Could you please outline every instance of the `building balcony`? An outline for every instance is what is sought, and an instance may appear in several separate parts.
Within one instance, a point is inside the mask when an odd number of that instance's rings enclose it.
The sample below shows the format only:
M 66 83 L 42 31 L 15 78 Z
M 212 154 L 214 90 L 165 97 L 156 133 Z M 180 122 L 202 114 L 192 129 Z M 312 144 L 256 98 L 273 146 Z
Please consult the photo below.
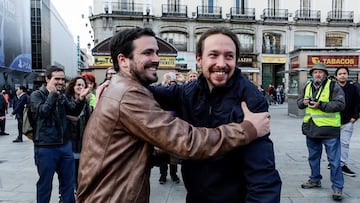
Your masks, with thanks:
M 247 20 L 254 21 L 255 19 L 255 8 L 245 8 L 235 7 L 231 7 L 230 12 L 230 19 L 233 20 L 242 20 L 249 21 Z
M 111 3 L 112 9 L 112 14 L 120 15 L 133 16 L 142 16 L 143 14 L 143 4 L 127 3 L 117 2 L 113 2 Z M 106 6 L 105 9 L 105 13 L 107 13 L 108 12 Z
M 263 13 L 261 17 L 262 17 L 264 21 L 288 21 L 289 13 L 288 14 L 288 9 L 276 9 L 268 8 L 263 10 Z
M 208 6 L 197 6 L 197 19 L 212 19 L 210 20 L 218 19 L 222 19 L 222 7 Z
M 327 22 L 342 23 L 353 23 L 354 21 L 354 12 L 352 11 L 329 11 L 328 14 L 327 18 Z
M 163 4 L 162 7 L 162 17 L 179 18 L 187 18 L 187 7 L 186 5 L 168 4 Z
M 321 11 L 319 10 L 296 10 L 294 18 L 294 21 L 299 22 L 321 22 Z

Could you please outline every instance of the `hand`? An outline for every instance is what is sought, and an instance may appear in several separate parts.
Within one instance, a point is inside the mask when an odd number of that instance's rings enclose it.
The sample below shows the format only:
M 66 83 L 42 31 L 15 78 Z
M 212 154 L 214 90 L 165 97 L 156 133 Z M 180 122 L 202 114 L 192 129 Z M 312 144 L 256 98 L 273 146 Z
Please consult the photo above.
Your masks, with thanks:
M 99 86 L 98 87 L 96 90 L 95 95 L 96 93 L 96 104 L 97 104 L 99 100 L 101 95 L 105 89 L 109 86 L 110 82 L 110 80 L 106 80 L 104 83 Z
M 319 107 L 320 103 L 318 102 L 313 101 L 308 103 L 308 107 L 313 108 L 314 108 L 314 109 Z
M 85 88 L 80 91 L 79 99 L 82 100 L 88 95 L 89 95 L 90 91 L 90 88 L 88 87 L 89 88 Z
M 309 105 L 309 101 L 311 100 L 307 99 L 304 99 L 303 102 L 304 105 L 307 106 Z
M 246 103 L 245 102 L 241 102 L 241 106 L 244 113 L 244 120 L 248 120 L 249 121 L 253 124 L 256 129 L 257 133 L 257 137 L 261 137 L 270 133 L 270 116 L 269 112 L 253 113 L 249 110 Z
M 5 118 L 5 116 L 1 116 L 0 119 L 0 120 L 4 120 Z
M 51 93 L 57 93 L 58 91 L 55 85 L 51 83 L 50 82 L 47 86 L 48 91 Z

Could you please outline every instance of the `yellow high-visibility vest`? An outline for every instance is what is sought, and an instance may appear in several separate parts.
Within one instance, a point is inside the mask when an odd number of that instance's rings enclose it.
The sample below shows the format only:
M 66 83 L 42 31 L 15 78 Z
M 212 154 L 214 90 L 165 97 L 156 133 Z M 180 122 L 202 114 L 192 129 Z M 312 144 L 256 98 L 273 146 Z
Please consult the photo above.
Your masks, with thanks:
M 325 112 L 319 109 L 315 109 L 308 107 L 307 106 L 305 110 L 304 123 L 308 123 L 311 117 L 316 126 L 322 127 L 320 126 L 325 126 L 340 127 L 341 125 L 341 119 L 340 112 Z M 312 93 L 311 83 L 307 83 L 305 91 L 304 98 L 316 98 L 319 100 L 317 101 L 325 102 L 329 102 L 330 98 L 330 88 L 331 80 L 328 79 L 325 85 L 325 86 L 319 88 L 325 88 L 322 90 L 320 89 L 315 97 Z

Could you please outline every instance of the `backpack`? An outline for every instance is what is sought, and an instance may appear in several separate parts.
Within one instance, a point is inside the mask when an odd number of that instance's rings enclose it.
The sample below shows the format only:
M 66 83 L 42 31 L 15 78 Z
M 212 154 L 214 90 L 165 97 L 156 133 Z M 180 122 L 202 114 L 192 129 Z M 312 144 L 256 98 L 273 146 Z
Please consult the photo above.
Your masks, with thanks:
M 30 97 L 28 103 L 24 106 L 23 115 L 23 119 L 22 132 L 25 136 L 31 140 L 33 140 L 34 132 L 34 127 L 35 121 L 34 121 L 30 107 Z

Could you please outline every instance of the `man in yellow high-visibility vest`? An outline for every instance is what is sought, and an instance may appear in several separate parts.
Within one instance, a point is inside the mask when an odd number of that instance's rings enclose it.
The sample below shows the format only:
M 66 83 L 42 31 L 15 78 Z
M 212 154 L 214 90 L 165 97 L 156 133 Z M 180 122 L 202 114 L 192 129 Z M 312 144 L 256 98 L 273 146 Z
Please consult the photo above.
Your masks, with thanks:
M 337 201 L 342 200 L 342 193 L 344 182 L 340 161 L 341 154 L 340 135 L 340 130 L 341 122 L 340 113 L 345 107 L 345 96 L 343 91 L 337 83 L 328 79 L 328 72 L 325 64 L 320 62 L 314 65 L 310 71 L 310 75 L 312 76 L 312 81 L 306 84 L 304 90 L 297 101 L 298 107 L 301 109 L 305 109 L 305 114 L 302 127 L 303 134 L 306 135 L 306 142 L 309 154 L 308 159 L 311 170 L 311 175 L 309 176 L 309 180 L 301 185 L 302 188 L 307 189 L 321 187 L 321 181 L 322 177 L 320 173 L 320 163 L 322 152 L 322 147 L 324 144 L 330 165 L 331 172 L 330 176 L 333 191 L 332 198 Z

